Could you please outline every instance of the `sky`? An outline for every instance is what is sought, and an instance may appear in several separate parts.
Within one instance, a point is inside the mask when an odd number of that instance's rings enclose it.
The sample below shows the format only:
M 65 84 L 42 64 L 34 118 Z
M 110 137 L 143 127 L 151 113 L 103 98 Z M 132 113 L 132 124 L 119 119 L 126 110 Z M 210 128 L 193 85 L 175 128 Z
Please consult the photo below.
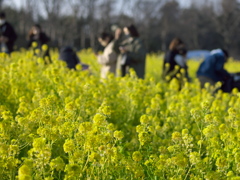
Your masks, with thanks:
M 203 2 L 208 1 L 206 2 L 211 2 L 217 4 L 215 3 L 219 3 L 220 0 L 204 0 L 206 1 L 198 0 L 177 0 L 179 3 L 180 7 L 186 8 L 190 6 L 193 1 L 194 1 L 201 4 L 202 3 L 203 5 Z M 8 4 L 17 8 L 19 8 L 24 5 L 24 4 L 26 0 L 4 0 L 4 2 Z M 119 2 L 119 7 L 121 7 L 122 1 L 123 0 L 117 0 L 115 1 Z M 151 0 L 144 0 L 147 1 L 153 1 Z M 42 14 L 44 15 L 44 11 Z M 128 0 L 131 1 L 133 0 Z M 240 0 L 237 0 L 239 1 L 240 1 Z
M 15 8 L 19 9 L 24 6 L 27 6 L 25 5 L 26 1 L 27 0 L 4 0 L 4 4 L 7 4 Z M 179 3 L 180 7 L 186 7 L 190 6 L 191 2 L 191 1 L 195 1 L 193 0 L 177 0 Z M 122 0 L 116 0 L 116 2 L 119 2 L 119 12 L 120 10 L 121 12 L 120 7 L 122 7 Z M 44 11 L 44 10 L 41 12 L 40 13 L 44 16 L 47 14 Z M 128 11 L 123 11 L 127 14 L 131 15 L 131 12 L 128 13 Z M 145 0 L 148 1 L 153 1 L 151 0 Z M 66 12 L 67 10 L 65 9 L 64 11 Z M 128 0 L 131 1 L 133 0 Z M 160 0 L 155 0 L 158 1 Z M 40 1 L 42 0 L 38 0 Z M 40 9 L 42 9 L 41 7 Z
M 6 3 L 11 4 L 19 8 L 23 4 L 25 0 L 4 0 Z M 179 3 L 181 7 L 188 7 L 190 6 L 192 1 L 195 1 L 202 2 L 202 0 L 177 0 Z M 221 0 L 206 0 L 210 2 L 211 1 L 215 3 L 217 3 Z M 118 0 L 116 1 L 120 1 L 122 0 Z
M 11 4 L 17 7 L 18 8 L 20 8 L 24 2 L 24 0 L 5 0 L 6 3 Z M 179 3 L 181 7 L 188 7 L 191 3 L 192 0 L 177 0 Z

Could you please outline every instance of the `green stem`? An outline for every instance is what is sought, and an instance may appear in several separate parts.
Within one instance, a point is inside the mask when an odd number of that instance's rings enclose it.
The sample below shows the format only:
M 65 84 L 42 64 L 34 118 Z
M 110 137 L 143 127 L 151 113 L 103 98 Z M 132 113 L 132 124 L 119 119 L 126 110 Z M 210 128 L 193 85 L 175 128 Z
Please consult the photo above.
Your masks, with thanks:
M 185 180 L 186 180 L 190 171 L 192 167 L 192 166 L 191 164 L 190 168 L 189 168 L 187 173 L 184 179 Z

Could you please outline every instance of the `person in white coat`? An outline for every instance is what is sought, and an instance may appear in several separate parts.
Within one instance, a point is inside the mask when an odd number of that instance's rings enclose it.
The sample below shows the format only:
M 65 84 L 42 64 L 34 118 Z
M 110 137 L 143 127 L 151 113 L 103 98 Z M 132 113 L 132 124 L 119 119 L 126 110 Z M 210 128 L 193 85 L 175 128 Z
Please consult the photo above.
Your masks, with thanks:
M 96 54 L 97 56 L 98 63 L 102 65 L 101 70 L 101 78 L 107 78 L 107 76 L 109 73 L 113 73 L 115 76 L 116 72 L 117 55 L 116 53 L 113 49 L 114 44 L 113 40 L 114 38 L 111 34 L 107 33 L 104 32 L 103 34 L 102 32 L 98 38 L 99 43 L 103 46 L 105 47 L 103 53 L 104 54 L 98 55 L 100 54 Z

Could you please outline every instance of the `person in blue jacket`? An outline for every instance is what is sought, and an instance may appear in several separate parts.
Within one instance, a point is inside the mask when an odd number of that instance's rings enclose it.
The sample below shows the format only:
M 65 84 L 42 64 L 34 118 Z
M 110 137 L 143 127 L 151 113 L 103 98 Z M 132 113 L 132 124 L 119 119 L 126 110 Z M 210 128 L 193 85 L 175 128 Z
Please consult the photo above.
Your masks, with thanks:
M 205 83 L 210 83 L 210 85 L 215 85 L 215 83 L 220 81 L 221 82 L 224 84 L 226 82 L 230 79 L 231 79 L 231 75 L 224 69 L 224 65 L 227 60 L 229 56 L 227 51 L 223 49 L 216 49 L 211 51 L 209 57 L 208 55 L 202 63 L 201 63 L 199 68 L 197 72 L 197 76 L 200 82 L 201 86 L 201 88 L 203 88 Z

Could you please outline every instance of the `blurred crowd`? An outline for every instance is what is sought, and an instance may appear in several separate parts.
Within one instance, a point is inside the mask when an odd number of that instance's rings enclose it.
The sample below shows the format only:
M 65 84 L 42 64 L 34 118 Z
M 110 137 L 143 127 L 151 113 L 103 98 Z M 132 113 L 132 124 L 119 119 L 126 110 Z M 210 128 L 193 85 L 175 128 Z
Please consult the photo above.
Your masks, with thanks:
M 125 76 L 129 73 L 131 69 L 135 71 L 137 77 L 143 79 L 145 76 L 146 56 L 147 52 L 142 39 L 135 25 L 131 24 L 121 27 L 113 24 L 110 32 L 102 32 L 98 37 L 99 44 L 105 48 L 102 53 L 95 52 L 96 58 L 101 67 L 101 78 L 107 78 L 108 74 L 112 73 L 116 76 Z M 196 73 L 198 79 L 200 83 L 201 88 L 204 88 L 206 83 L 208 83 L 213 86 L 218 82 L 222 82 L 220 88 L 225 92 L 231 92 L 234 87 L 240 89 L 240 78 L 239 73 L 231 74 L 224 69 L 224 65 L 229 56 L 228 51 L 224 49 L 213 49 L 208 56 L 201 63 Z M 185 82 L 191 82 L 191 79 L 188 74 L 188 69 L 186 55 L 188 50 L 186 45 L 182 39 L 176 37 L 171 42 L 167 52 L 165 52 L 164 60 L 162 66 L 162 79 L 168 83 L 173 79 L 177 80 L 179 84 L 179 91 Z M 32 48 L 36 56 L 40 56 L 44 59 L 46 64 L 52 63 L 48 45 L 47 45 L 50 39 L 43 31 L 39 24 L 34 24 L 31 28 L 26 38 L 26 48 Z M 0 12 L 0 51 L 9 54 L 13 51 L 14 43 L 17 39 L 17 35 L 12 25 L 6 20 L 6 16 L 4 12 Z M 62 60 L 66 62 L 68 68 L 72 69 L 76 69 L 76 65 L 81 64 L 82 70 L 86 70 L 90 67 L 86 64 L 82 64 L 73 47 L 69 46 L 62 46 L 59 52 L 59 60 Z

